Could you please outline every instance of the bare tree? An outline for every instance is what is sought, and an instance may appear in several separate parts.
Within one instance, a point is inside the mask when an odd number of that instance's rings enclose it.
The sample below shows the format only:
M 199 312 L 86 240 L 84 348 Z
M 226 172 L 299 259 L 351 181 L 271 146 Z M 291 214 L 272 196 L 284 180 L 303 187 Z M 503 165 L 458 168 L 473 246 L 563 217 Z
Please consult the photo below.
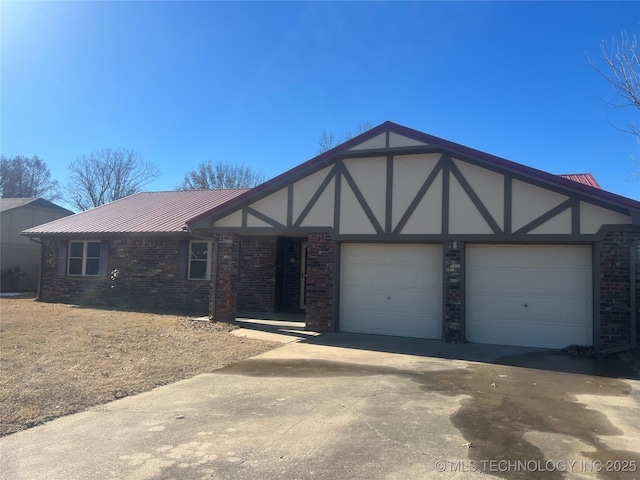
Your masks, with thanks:
M 327 132 L 325 129 L 322 133 L 318 141 L 319 147 L 319 153 L 323 153 L 323 152 L 327 151 L 341 143 L 336 140 L 335 134 L 331 131 Z
M 51 179 L 50 171 L 45 162 L 36 155 L 30 158 L 25 156 L 17 156 L 9 158 L 2 155 L 0 162 L 0 191 L 2 198 L 24 198 L 41 197 L 50 200 L 57 200 L 61 198 L 59 190 L 59 185 L 57 181 Z
M 630 35 L 625 32 L 621 32 L 620 40 L 613 39 L 609 42 L 603 41 L 601 45 L 601 52 L 606 68 L 602 68 L 589 58 L 590 65 L 608 81 L 614 92 L 620 99 L 615 102 L 608 102 L 609 106 L 616 108 L 630 107 L 640 111 L 640 54 L 637 38 L 635 34 Z M 627 127 L 627 131 L 633 134 L 640 142 L 640 126 L 632 121 Z
M 147 185 L 160 175 L 159 169 L 150 162 L 145 162 L 139 153 L 132 150 L 124 149 L 103 148 L 81 156 L 69 163 L 68 168 L 71 172 L 66 188 L 73 205 L 82 210 L 87 210 L 139 192 Z
M 235 164 L 218 162 L 214 164 L 211 161 L 200 163 L 197 169 L 192 169 L 186 174 L 182 184 L 175 189 L 177 190 L 220 189 L 251 188 L 265 182 L 265 177 L 261 172 L 253 170 L 243 164 Z
M 363 133 L 372 128 L 372 126 L 369 122 L 360 123 L 354 134 L 350 131 L 345 132 L 340 138 L 336 137 L 333 131 L 323 131 L 318 141 L 319 147 L 319 153 L 323 153 L 352 138 Z

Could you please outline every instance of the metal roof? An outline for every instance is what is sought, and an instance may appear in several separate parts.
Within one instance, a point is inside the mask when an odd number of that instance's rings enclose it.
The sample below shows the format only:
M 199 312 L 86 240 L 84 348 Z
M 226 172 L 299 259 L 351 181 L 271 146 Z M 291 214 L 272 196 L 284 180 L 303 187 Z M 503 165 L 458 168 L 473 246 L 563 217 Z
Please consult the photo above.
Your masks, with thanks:
M 42 198 L 36 197 L 29 197 L 27 198 L 0 198 L 0 212 L 2 212 L 28 205 L 66 212 L 70 214 L 75 213 L 60 206 Z
M 230 189 L 228 190 L 199 190 L 156 192 L 142 192 L 87 211 L 24 230 L 21 234 L 37 236 L 43 235 L 123 233 L 170 233 L 183 232 L 187 220 L 195 216 L 214 208 L 247 191 L 249 189 Z
M 601 187 L 597 181 L 591 173 L 583 173 L 579 174 L 562 174 L 558 176 L 568 179 L 581 184 L 590 186 L 596 188 L 601 189 Z

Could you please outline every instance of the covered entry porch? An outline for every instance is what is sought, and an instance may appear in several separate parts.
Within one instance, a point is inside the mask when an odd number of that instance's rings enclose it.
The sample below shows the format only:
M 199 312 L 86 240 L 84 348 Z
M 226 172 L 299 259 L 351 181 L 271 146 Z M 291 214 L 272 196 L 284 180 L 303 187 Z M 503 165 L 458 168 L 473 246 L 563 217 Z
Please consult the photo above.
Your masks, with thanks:
M 334 302 L 335 244 L 327 234 L 311 233 L 305 236 L 249 236 L 234 234 L 216 234 L 210 318 L 221 321 L 234 321 L 238 318 L 251 318 L 290 321 L 304 321 L 308 330 L 326 331 L 333 329 L 334 315 Z

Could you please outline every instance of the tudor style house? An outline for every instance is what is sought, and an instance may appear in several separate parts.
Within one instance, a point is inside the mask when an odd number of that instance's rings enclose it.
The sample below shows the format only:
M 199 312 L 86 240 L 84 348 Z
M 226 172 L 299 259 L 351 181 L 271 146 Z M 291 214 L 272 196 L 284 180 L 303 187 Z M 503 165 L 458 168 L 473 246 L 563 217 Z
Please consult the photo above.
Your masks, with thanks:
M 212 320 L 233 320 L 241 312 L 303 312 L 308 330 L 339 331 L 560 349 L 572 344 L 593 346 L 599 350 L 623 349 L 635 345 L 637 333 L 637 261 L 640 238 L 640 203 L 600 189 L 590 176 L 567 177 L 550 174 L 388 122 L 384 123 L 257 187 L 244 191 L 192 192 L 194 196 L 176 206 L 170 198 L 186 192 L 140 193 L 103 207 L 22 232 L 42 239 L 44 246 L 40 299 L 44 301 L 87 301 L 111 303 L 125 294 L 130 304 L 151 307 L 208 308 Z

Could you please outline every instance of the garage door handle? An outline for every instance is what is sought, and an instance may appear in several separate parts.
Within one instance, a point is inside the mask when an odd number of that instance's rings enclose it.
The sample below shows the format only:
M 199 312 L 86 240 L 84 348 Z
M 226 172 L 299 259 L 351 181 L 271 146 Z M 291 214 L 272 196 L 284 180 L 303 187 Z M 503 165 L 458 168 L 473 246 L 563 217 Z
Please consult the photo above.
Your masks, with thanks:
M 390 298 L 392 297 L 388 296 L 388 300 L 392 299 Z
M 525 302 L 524 307 L 527 308 L 528 306 L 527 302 L 526 304 Z

